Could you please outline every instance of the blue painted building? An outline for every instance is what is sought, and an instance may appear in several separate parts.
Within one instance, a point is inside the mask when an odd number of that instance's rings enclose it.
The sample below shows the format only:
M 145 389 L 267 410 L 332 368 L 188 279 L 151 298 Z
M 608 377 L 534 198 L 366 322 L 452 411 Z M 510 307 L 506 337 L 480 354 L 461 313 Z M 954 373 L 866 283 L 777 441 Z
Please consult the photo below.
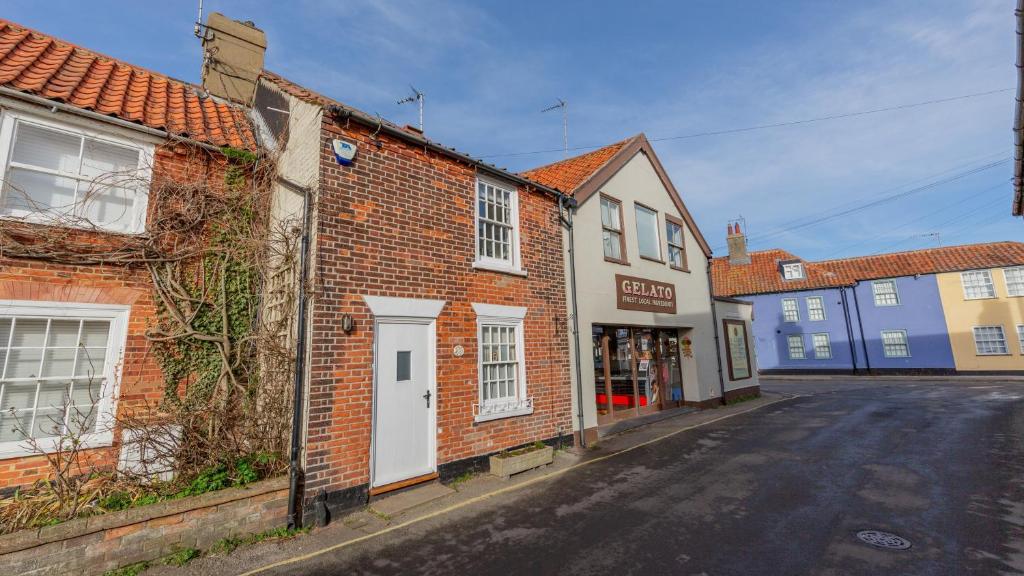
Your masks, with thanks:
M 809 263 L 781 249 L 747 253 L 745 238 L 739 228 L 730 226 L 728 239 L 730 255 L 713 261 L 714 288 L 716 296 L 740 298 L 753 303 L 752 333 L 760 371 L 769 373 L 818 372 L 893 372 L 952 373 L 957 370 L 936 274 L 974 268 L 989 255 L 988 245 L 960 246 Z

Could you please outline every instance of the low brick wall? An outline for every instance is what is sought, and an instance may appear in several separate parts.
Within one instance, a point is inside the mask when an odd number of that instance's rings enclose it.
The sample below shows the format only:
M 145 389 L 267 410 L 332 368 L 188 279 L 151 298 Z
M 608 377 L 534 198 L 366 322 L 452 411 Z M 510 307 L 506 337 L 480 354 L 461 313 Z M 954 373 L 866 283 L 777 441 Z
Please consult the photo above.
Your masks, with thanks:
M 77 519 L 61 524 L 0 536 L 0 572 L 5 575 L 67 575 L 89 576 L 138 562 L 156 559 L 185 548 L 205 549 L 222 538 L 257 533 L 282 526 L 286 523 L 288 486 L 287 476 L 263 481 L 249 485 L 112 513 Z

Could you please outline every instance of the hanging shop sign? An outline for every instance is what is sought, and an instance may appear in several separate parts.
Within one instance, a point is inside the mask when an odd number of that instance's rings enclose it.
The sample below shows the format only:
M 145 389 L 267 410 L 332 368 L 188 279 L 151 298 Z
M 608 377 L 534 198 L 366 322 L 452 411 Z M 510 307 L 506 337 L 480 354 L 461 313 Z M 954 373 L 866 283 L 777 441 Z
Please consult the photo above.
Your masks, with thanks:
M 630 310 L 676 314 L 676 297 L 674 284 L 621 275 L 616 275 L 617 308 L 623 310 Z

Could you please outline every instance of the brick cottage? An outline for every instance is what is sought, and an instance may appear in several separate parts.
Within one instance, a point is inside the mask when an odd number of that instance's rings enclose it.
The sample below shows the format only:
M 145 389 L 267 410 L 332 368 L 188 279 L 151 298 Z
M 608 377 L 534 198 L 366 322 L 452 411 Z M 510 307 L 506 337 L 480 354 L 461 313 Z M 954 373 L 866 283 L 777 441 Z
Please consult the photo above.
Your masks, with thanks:
M 303 465 L 305 505 L 319 496 L 335 511 L 365 502 L 368 496 L 406 485 L 484 468 L 489 454 L 535 442 L 572 442 L 567 321 L 559 193 L 434 143 L 417 130 L 388 123 L 303 88 L 269 72 L 262 73 L 253 110 L 268 142 L 277 142 L 282 184 L 277 204 L 280 214 L 302 210 L 304 193 L 316 191 L 310 281 L 310 346 Z
M 97 262 L 98 254 L 116 254 L 149 232 L 157 208 L 149 196 L 166 183 L 222 182 L 226 161 L 219 147 L 255 149 L 255 140 L 244 109 L 214 98 L 199 88 L 108 57 L 0 19 L 0 168 L 4 184 L 0 194 L 0 381 L 0 494 L 45 478 L 49 471 L 45 457 L 25 446 L 27 431 L 43 450 L 54 449 L 54 423 L 70 424 L 62 408 L 69 397 L 76 407 L 95 415 L 82 439 L 88 448 L 87 462 L 111 468 L 117 461 L 118 431 L 114 427 L 116 413 L 162 397 L 165 382 L 144 334 L 156 317 L 151 278 L 144 266 Z M 105 175 L 132 173 L 131 186 L 103 185 Z

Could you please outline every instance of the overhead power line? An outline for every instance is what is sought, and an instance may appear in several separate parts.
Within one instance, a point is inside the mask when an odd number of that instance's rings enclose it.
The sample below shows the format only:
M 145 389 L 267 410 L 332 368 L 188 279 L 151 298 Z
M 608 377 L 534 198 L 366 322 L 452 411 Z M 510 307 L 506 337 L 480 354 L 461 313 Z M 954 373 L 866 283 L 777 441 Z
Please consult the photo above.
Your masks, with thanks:
M 950 97 L 859 111 L 831 114 L 823 116 L 797 120 L 727 129 L 698 132 L 688 134 L 650 138 L 651 142 L 678 140 L 731 134 L 784 127 L 794 126 L 818 122 L 850 118 L 892 111 L 896 111 L 963 100 L 987 96 L 1014 90 L 1016 88 L 1005 88 L 989 91 L 966 94 Z M 605 144 L 558 149 L 547 149 L 519 152 L 499 153 L 479 156 L 482 159 L 491 158 L 523 156 L 568 151 L 578 151 L 591 150 L 603 147 Z
M 900 199 L 918 193 L 934 189 L 940 186 L 992 168 L 1009 162 L 1010 158 L 1006 157 L 1002 159 L 962 171 L 950 176 L 927 184 L 891 194 L 838 211 L 827 212 L 822 216 L 818 217 L 762 235 L 748 237 L 748 242 L 760 241 L 826 222 Z

